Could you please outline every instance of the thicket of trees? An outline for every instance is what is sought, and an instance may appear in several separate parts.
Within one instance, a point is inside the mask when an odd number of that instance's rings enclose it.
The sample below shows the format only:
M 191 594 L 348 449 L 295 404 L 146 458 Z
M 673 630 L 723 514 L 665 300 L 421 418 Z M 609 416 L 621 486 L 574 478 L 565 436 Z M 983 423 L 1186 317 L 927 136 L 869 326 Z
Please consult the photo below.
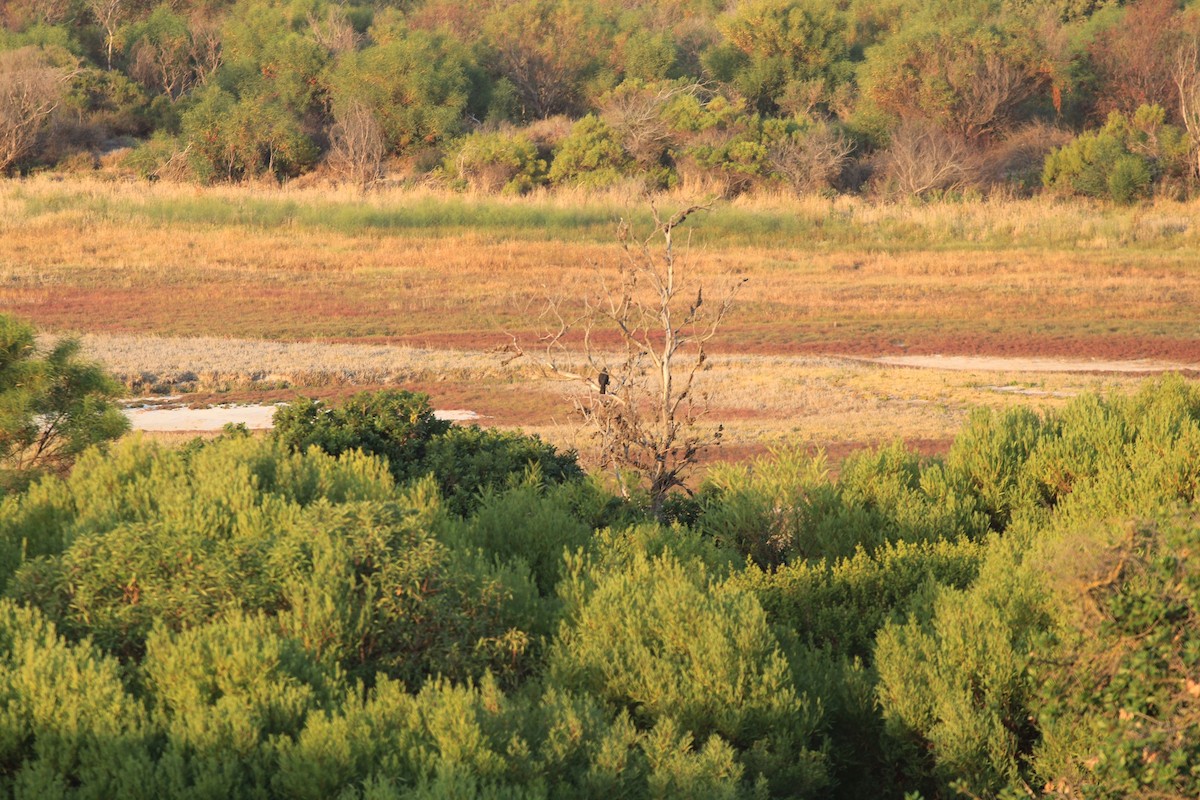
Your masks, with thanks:
M 73 466 L 6 489 L 0 513 L 0 793 L 7 797 L 476 798 L 1142 797 L 1195 797 L 1200 791 L 1200 576 L 1195 555 L 1200 545 L 1200 387 L 1170 376 L 1129 397 L 1082 396 L 1059 412 L 977 412 L 944 458 L 925 460 L 898 445 L 856 454 L 832 478 L 822 459 L 784 451 L 752 463 L 714 468 L 695 497 L 671 504 L 668 520 L 641 498 L 619 499 L 579 472 L 572 457 L 529 437 L 447 426 L 433 418 L 426 398 L 403 392 L 363 395 L 336 409 L 306 401 L 281 410 L 275 434 L 257 439 L 240 431 L 174 448 L 134 438 L 90 447 Z M 13 328 L 8 351 L 22 354 L 23 329 Z M 45 371 L 37 353 L 8 361 Z M 107 390 L 94 384 L 75 395 L 103 399 Z
M 111 167 L 146 176 L 209 181 L 292 178 L 313 171 L 366 187 L 383 177 L 520 193 L 541 185 L 601 186 L 624 180 L 642 181 L 651 188 L 685 184 L 735 193 L 766 184 L 800 191 L 860 191 L 923 195 L 999 190 L 1021 193 L 1041 189 L 1127 201 L 1159 193 L 1178 197 L 1195 191 L 1200 167 L 1200 10 L 1184 0 L 935 0 L 672 0 L 668 3 L 601 0 L 373 0 L 8 0 L 0 14 L 0 170 Z

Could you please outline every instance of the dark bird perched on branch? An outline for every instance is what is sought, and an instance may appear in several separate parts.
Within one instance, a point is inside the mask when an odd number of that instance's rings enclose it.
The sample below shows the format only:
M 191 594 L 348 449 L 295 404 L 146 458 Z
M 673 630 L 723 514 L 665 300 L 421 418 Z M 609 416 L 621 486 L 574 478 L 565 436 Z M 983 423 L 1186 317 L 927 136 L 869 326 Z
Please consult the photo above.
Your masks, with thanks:
M 605 395 L 610 381 L 610 377 L 607 371 L 603 370 L 598 374 L 597 381 L 600 395 Z

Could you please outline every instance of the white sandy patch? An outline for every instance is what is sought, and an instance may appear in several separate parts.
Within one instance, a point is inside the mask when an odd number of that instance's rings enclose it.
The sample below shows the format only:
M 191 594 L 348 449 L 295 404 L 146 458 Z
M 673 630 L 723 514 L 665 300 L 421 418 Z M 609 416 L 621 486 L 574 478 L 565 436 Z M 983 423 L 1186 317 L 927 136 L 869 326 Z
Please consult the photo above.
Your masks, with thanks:
M 1091 372 L 1134 373 L 1200 370 L 1200 364 L 1168 362 L 1147 359 L 1127 360 L 1071 359 L 1036 357 L 947 356 L 938 355 L 904 355 L 865 359 L 870 362 L 884 365 L 958 371 L 1015 372 Z
M 227 424 L 243 424 L 251 430 L 263 430 L 272 428 L 272 418 L 277 406 L 257 404 L 253 405 L 226 405 L 203 408 L 188 408 L 184 407 L 166 408 L 147 407 L 127 408 L 124 412 L 129 419 L 134 430 L 153 432 L 200 432 L 219 431 Z M 435 410 L 435 416 L 440 419 L 458 422 L 478 420 L 481 416 L 472 411 L 463 409 Z

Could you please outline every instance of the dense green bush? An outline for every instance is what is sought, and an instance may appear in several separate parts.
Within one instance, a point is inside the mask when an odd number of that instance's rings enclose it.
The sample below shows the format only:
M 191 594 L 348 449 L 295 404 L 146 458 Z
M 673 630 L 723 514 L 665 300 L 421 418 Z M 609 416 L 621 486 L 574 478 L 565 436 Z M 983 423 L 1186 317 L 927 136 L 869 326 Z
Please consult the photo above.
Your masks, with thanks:
M 919 459 L 898 445 L 876 451 L 867 451 L 848 458 L 837 481 L 830 481 L 823 457 L 811 458 L 798 452 L 780 453 L 747 464 L 713 466 L 699 496 L 701 513 L 696 523 L 706 533 L 739 549 L 763 567 L 797 559 L 836 559 L 899 541 L 911 542 L 980 535 L 986 528 L 986 518 L 979 508 L 979 501 L 966 483 L 959 483 L 937 464 L 923 469 Z
M 503 488 L 512 480 L 521 478 L 531 469 L 542 483 L 556 484 L 583 479 L 584 475 L 573 451 L 561 452 L 538 437 L 471 426 L 453 426 L 443 434 L 432 438 L 428 443 L 420 469 L 433 475 L 449 509 L 466 514 L 478 500 L 480 492 Z
M 570 591 L 566 620 L 549 658 L 549 677 L 553 684 L 599 696 L 616 709 L 626 709 L 637 726 L 646 730 L 669 720 L 700 743 L 718 740 L 733 745 L 751 783 L 764 777 L 774 793 L 800 797 L 815 795 L 827 782 L 823 756 L 815 742 L 820 723 L 819 702 L 794 685 L 789 664 L 763 610 L 749 591 L 709 580 L 704 569 L 688 568 L 670 556 L 652 558 L 638 554 L 623 568 L 598 577 L 585 591 Z M 576 573 L 571 581 L 588 584 L 589 576 Z
M 747 465 L 714 468 L 694 504 L 694 524 L 661 525 L 579 476 L 574 461 L 531 438 L 437 424 L 424 397 L 394 393 L 356 400 L 345 413 L 314 404 L 298 405 L 278 438 L 233 434 L 175 449 L 136 438 L 82 454 L 69 475 L 45 477 L 0 502 L 0 698 L 0 793 L 15 797 L 695 797 L 1027 796 L 1027 790 L 1101 797 L 1192 796 L 1200 707 L 1196 500 L 1200 485 L 1200 388 L 1171 376 L 1126 395 L 1080 397 L 1051 414 L 1016 411 L 973 415 L 944 460 L 923 459 L 897 446 L 856 454 L 832 480 L 822 460 L 785 452 Z M 363 452 L 362 441 L 406 461 L 400 466 Z
M 541 480 L 554 484 L 583 478 L 574 451 L 560 452 L 535 436 L 481 429 L 477 426 L 457 427 L 436 418 L 427 396 L 403 391 L 356 394 L 340 406 L 332 407 L 319 400 L 303 399 L 280 408 L 274 416 L 273 438 L 298 452 L 314 446 L 333 456 L 355 450 L 384 457 L 398 483 L 433 474 L 450 510 L 465 514 L 477 505 L 481 492 L 505 487 L 532 469 Z
M 941 585 L 910 609 L 909 621 L 889 624 L 879 636 L 875 658 L 880 677 L 880 700 L 892 737 L 908 746 L 912 782 L 929 789 L 959 786 L 979 795 L 1043 784 L 1097 796 L 1155 796 L 1157 786 L 1187 794 L 1188 736 L 1196 721 L 1193 700 L 1164 676 L 1196 656 L 1171 644 L 1188 640 L 1192 598 L 1186 556 L 1195 525 L 1174 521 L 1175 509 L 1196 499 L 1200 391 L 1174 377 L 1146 387 L 1134 396 L 1108 399 L 1083 397 L 1039 425 L 1009 425 L 1007 435 L 990 426 L 989 449 L 1007 456 L 1006 476 L 990 485 L 1006 487 L 1013 524 L 989 548 L 977 580 L 965 589 Z M 1129 531 L 1108 521 L 1140 517 L 1161 520 Z
M 78 342 L 68 339 L 60 340 L 47 350 L 38 347 L 33 328 L 8 316 L 0 315 L 0 493 L 22 488 L 43 473 L 65 473 L 81 453 L 91 446 L 116 438 L 128 430 L 128 422 L 112 401 L 121 393 L 121 387 L 100 366 L 80 359 Z
M 1053 792 L 1073 792 L 1099 798 L 1164 795 L 1193 796 L 1200 792 L 1200 706 L 1200 576 L 1194 557 L 1200 536 L 1194 517 L 1110 529 L 1108 535 L 1067 542 L 1071 558 L 1082 560 L 1058 589 L 1075 613 L 1056 632 L 1053 659 L 1033 653 L 1032 677 L 1035 684 L 1033 706 L 1043 738 L 1033 757 L 1034 770 Z
M 522 134 L 497 131 L 488 133 L 475 132 L 459 141 L 444 160 L 444 169 L 457 183 L 475 190 L 508 194 L 524 194 L 546 179 L 546 162 L 539 157 L 538 149 L 528 137 Z
M 0 714 L 0 759 L 5 764 L 0 787 L 7 797 L 110 797 L 153 798 L 154 756 L 145 707 L 126 692 L 119 662 L 97 651 L 89 642 L 70 644 L 58 635 L 53 624 L 35 609 L 21 608 L 7 599 L 0 602 L 0 697 L 4 698 Z
M 1100 130 L 1081 133 L 1073 142 L 1050 153 L 1045 160 L 1043 179 L 1045 186 L 1058 192 L 1108 198 L 1125 204 L 1149 196 L 1154 182 L 1162 175 L 1180 171 L 1190 147 L 1181 129 L 1165 124 L 1165 112 L 1161 106 L 1142 106 L 1130 117 L 1114 111 Z
M 273 416 L 273 438 L 292 449 L 301 452 L 313 446 L 335 456 L 355 449 L 384 458 L 399 481 L 418 476 L 417 465 L 424 459 L 426 446 L 431 439 L 449 431 L 450 423 L 436 419 L 427 395 L 390 390 L 376 393 L 364 392 L 353 396 L 339 406 L 330 406 L 319 400 L 301 399 L 279 408 Z
M 618 182 L 628 171 L 632 165 L 632 159 L 624 150 L 615 131 L 601 119 L 593 115 L 587 115 L 574 124 L 568 137 L 564 139 L 555 153 L 548 177 L 552 183 L 596 187 L 602 187 Z
M 474 71 L 467 54 L 461 44 L 447 37 L 418 31 L 397 39 L 343 54 L 329 74 L 330 96 L 335 108 L 355 101 L 364 103 L 379 119 L 389 152 L 406 153 L 452 138 L 460 132 L 474 92 Z

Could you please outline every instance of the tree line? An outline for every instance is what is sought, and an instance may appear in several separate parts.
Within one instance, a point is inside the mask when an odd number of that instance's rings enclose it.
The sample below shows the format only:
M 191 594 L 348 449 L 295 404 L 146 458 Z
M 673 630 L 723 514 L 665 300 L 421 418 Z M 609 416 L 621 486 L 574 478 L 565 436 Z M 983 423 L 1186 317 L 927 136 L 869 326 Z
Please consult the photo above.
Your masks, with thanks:
M 310 172 L 366 187 L 384 179 L 519 193 L 541 186 L 602 186 L 633 180 L 653 189 L 684 185 L 732 194 L 767 185 L 802 192 L 868 191 L 888 195 L 942 195 L 978 191 L 1069 193 L 1128 201 L 1156 194 L 1181 197 L 1193 192 L 1200 167 L 1200 10 L 1179 0 L 969 0 L 787 0 L 638 2 L 609 0 L 377 0 L 371 3 L 305 0 L 10 0 L 0 11 L 0 167 L 11 174 L 45 168 L 92 169 L 102 162 L 131 174 L 206 182 L 296 178 Z

